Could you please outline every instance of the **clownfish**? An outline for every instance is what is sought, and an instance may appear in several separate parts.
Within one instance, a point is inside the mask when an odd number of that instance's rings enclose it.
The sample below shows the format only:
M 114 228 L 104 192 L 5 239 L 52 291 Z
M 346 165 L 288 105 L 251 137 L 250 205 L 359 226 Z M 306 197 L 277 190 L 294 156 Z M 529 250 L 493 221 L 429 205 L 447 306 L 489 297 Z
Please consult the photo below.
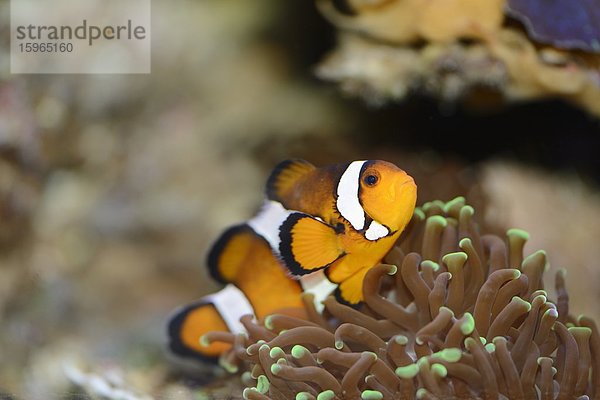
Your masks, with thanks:
M 302 292 L 313 292 L 317 310 L 322 308 L 321 301 L 334 291 L 340 301 L 355 305 L 362 301 L 362 282 L 367 271 L 379 262 L 394 244 L 412 216 L 416 201 L 416 184 L 408 174 L 391 163 L 376 160 L 360 161 L 317 168 L 305 160 L 288 160 L 281 163 L 273 170 L 266 183 L 266 201 L 258 214 L 243 224 L 230 228 L 223 233 L 210 250 L 207 263 L 211 276 L 218 281 L 227 285 L 224 289 L 177 310 L 169 323 L 170 348 L 177 354 L 203 359 L 215 359 L 231 345 L 222 343 L 200 344 L 199 338 L 208 331 L 244 332 L 238 318 L 245 314 L 254 314 L 259 320 L 275 312 L 303 318 L 305 314 L 301 296 Z
M 267 215 L 274 209 L 284 209 L 282 218 L 274 224 L 265 223 L 266 229 L 257 231 L 267 239 L 281 262 L 292 276 L 302 276 L 324 268 L 327 279 L 338 285 L 336 294 L 343 302 L 357 304 L 362 301 L 362 281 L 368 269 L 376 265 L 391 248 L 412 217 L 416 202 L 417 187 L 412 177 L 392 163 L 376 160 L 358 161 L 318 168 L 303 160 L 287 160 L 278 165 L 269 178 L 267 184 L 267 196 L 269 200 L 263 212 Z

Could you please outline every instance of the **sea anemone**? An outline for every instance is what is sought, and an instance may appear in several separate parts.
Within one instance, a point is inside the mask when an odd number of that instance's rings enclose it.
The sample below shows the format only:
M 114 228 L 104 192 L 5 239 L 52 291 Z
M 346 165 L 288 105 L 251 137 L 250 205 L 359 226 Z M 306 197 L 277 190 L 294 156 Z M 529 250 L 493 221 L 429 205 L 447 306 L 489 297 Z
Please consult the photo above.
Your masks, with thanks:
M 241 377 L 248 386 L 243 392 L 244 399 L 450 399 L 569 399 L 600 398 L 600 335 L 594 321 L 584 316 L 570 316 L 564 270 L 559 270 L 555 277 L 556 301 L 551 301 L 543 285 L 543 275 L 548 266 L 546 253 L 540 250 L 524 257 L 524 247 L 529 235 L 520 229 L 509 229 L 504 238 L 491 234 L 480 234 L 474 218 L 474 209 L 461 197 L 446 203 L 437 200 L 417 209 L 407 231 L 380 264 L 370 269 L 363 282 L 364 304 L 358 309 L 342 304 L 333 297 L 326 298 L 322 314 L 316 311 L 310 294 L 304 296 L 309 321 L 277 314 L 269 316 L 261 323 L 248 316 L 241 318 L 248 334 L 210 332 L 201 339 L 205 342 L 222 341 L 233 343 L 232 348 L 222 356 L 221 362 L 230 369 L 247 368 Z

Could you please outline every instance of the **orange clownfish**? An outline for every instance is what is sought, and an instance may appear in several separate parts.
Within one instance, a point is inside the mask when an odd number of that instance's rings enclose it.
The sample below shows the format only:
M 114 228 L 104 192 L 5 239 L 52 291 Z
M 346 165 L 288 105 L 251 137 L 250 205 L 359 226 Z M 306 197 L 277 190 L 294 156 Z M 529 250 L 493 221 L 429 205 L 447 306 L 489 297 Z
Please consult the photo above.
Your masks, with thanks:
M 265 221 L 264 227 L 254 227 L 257 232 L 267 239 L 283 264 L 293 276 L 302 276 L 324 268 L 327 279 L 339 286 L 336 293 L 341 300 L 351 304 L 358 304 L 362 299 L 362 281 L 368 269 L 377 264 L 391 248 L 412 217 L 416 201 L 416 184 L 408 174 L 391 163 L 377 160 L 360 161 L 318 168 L 303 160 L 289 160 L 280 164 L 271 175 L 267 184 L 267 196 L 269 201 L 255 220 L 263 214 L 271 221 L 275 220 L 275 224 Z M 278 214 L 280 220 L 273 218 L 269 214 Z
M 334 290 L 339 299 L 351 304 L 358 304 L 362 299 L 362 281 L 368 269 L 377 264 L 391 248 L 412 216 L 416 201 L 416 186 L 412 178 L 393 164 L 383 161 L 360 161 L 317 168 L 305 160 L 288 160 L 279 164 L 268 179 L 266 190 L 267 200 L 259 213 L 244 224 L 228 229 L 216 242 L 209 253 L 208 264 L 212 276 L 220 282 L 228 284 L 225 288 L 176 311 L 169 324 L 170 347 L 176 354 L 204 359 L 214 359 L 230 346 L 221 342 L 202 346 L 198 339 L 206 332 L 216 330 L 238 332 L 244 331 L 238 319 L 245 314 L 254 314 L 259 320 L 270 314 L 279 313 L 303 317 L 305 312 L 299 295 L 304 291 L 315 293 L 315 306 L 320 309 L 322 300 Z

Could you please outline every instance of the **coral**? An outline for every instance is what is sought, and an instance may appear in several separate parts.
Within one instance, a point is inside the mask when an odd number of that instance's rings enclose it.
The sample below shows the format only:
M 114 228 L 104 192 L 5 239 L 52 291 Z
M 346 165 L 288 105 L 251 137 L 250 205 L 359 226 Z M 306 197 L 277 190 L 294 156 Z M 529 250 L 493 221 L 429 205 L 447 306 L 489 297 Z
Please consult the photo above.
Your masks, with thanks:
M 505 238 L 489 234 L 481 234 L 473 218 L 474 210 L 462 197 L 446 203 L 433 201 L 416 210 L 408 231 L 381 264 L 369 270 L 363 285 L 365 304 L 359 309 L 351 308 L 330 297 L 326 300 L 324 314 L 317 313 L 308 294 L 304 299 L 310 321 L 275 315 L 266 318 L 263 326 L 247 316 L 243 320 L 249 334 L 211 333 L 204 336 L 204 341 L 221 340 L 233 343 L 232 349 L 222 357 L 222 363 L 234 369 L 244 366 L 249 369 L 241 377 L 248 386 L 243 394 L 246 399 L 432 399 L 451 398 L 570 399 L 600 396 L 600 334 L 594 321 L 584 316 L 574 318 L 569 312 L 564 270 L 559 270 L 555 277 L 557 301 L 550 301 L 542 279 L 548 265 L 546 253 L 540 250 L 524 257 L 524 247 L 530 235 L 519 229 L 508 229 Z
M 324 15 L 342 31 L 337 49 L 322 62 L 316 72 L 321 78 L 338 82 L 346 91 L 381 102 L 402 99 L 409 88 L 435 95 L 446 101 L 453 101 L 472 94 L 482 87 L 501 94 L 509 101 L 531 100 L 555 97 L 569 101 L 596 115 L 600 115 L 600 57 L 595 47 L 577 48 L 556 47 L 550 39 L 543 43 L 531 38 L 526 29 L 503 13 L 506 8 L 515 16 L 515 11 L 506 7 L 505 1 L 472 2 L 468 0 L 440 1 L 404 1 L 394 0 L 371 2 L 356 0 L 347 2 L 349 7 L 345 14 L 339 10 L 328 0 L 318 0 L 317 4 Z M 548 24 L 543 15 L 534 15 L 535 20 Z M 582 43 L 562 38 L 555 43 Z M 553 33 L 565 35 L 554 28 Z

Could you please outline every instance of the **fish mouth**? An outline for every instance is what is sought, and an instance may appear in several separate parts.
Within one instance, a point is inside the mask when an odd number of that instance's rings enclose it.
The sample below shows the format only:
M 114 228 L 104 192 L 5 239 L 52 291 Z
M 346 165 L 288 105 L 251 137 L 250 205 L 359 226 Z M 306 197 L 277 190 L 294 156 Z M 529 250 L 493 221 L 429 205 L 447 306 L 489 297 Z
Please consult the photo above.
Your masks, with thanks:
M 404 198 L 409 190 L 416 192 L 416 188 L 417 186 L 413 178 L 409 174 L 404 174 L 404 176 L 398 179 L 397 184 L 390 187 L 390 194 L 394 199 L 397 195 L 397 193 L 400 193 L 400 198 Z

